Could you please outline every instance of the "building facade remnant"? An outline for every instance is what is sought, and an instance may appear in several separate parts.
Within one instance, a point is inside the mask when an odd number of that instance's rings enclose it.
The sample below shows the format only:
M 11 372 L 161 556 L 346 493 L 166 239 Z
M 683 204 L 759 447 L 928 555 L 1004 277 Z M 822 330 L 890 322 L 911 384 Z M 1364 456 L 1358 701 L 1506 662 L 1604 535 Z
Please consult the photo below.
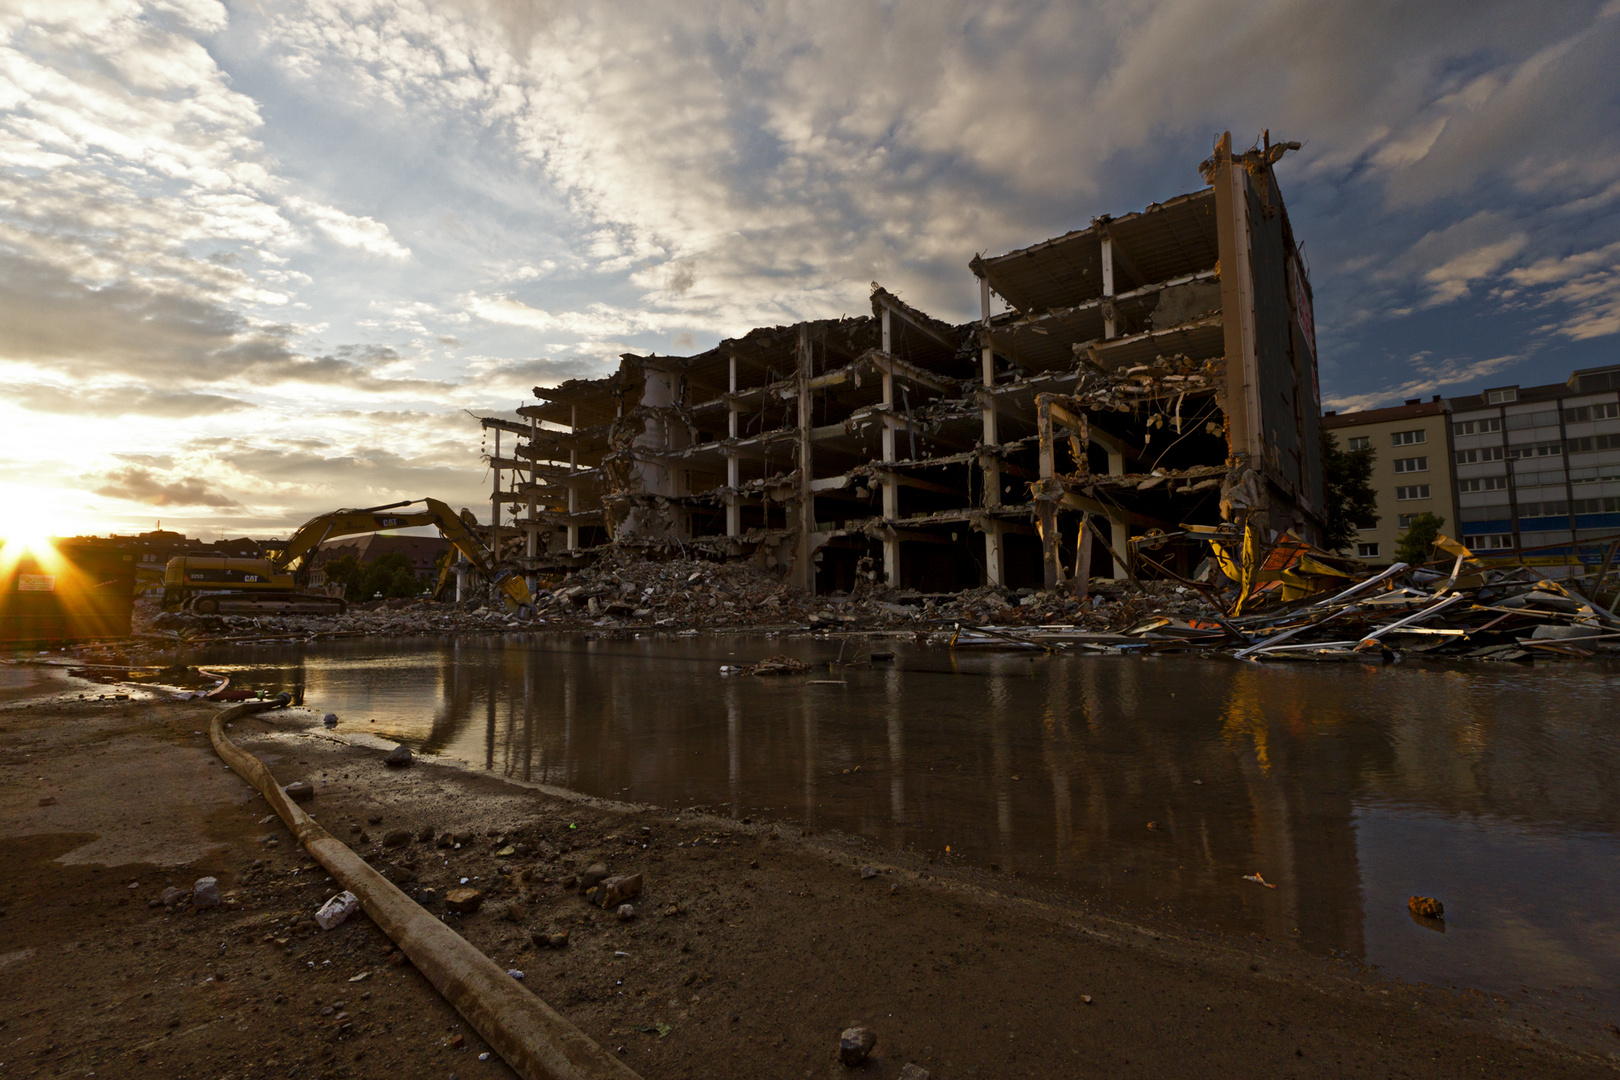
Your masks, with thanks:
M 755 561 L 810 591 L 842 591 L 868 581 L 938 593 L 980 586 L 1053 588 L 1071 579 L 1192 576 L 1208 548 L 1182 534 L 1182 526 L 1232 524 L 1315 539 L 1321 518 L 1320 413 L 1310 287 L 1273 170 L 1291 142 L 1234 153 L 1226 134 L 1200 169 L 1209 187 L 1027 248 L 970 261 L 980 292 L 981 319 L 957 326 L 934 319 L 873 283 L 870 315 L 760 328 L 689 357 L 624 355 L 614 375 L 534 390 L 541 403 L 481 422 L 494 439 L 492 509 L 509 552 L 533 575 L 579 565 L 601 544 Z

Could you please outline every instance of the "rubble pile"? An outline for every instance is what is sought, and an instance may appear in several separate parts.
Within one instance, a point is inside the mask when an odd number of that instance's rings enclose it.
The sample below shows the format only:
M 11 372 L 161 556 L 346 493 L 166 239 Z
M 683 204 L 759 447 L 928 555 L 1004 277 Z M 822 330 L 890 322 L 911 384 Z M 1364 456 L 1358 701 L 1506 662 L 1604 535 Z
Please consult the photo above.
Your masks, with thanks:
M 574 631 L 604 634 L 734 632 L 899 636 L 961 648 L 1079 650 L 1113 653 L 1217 650 L 1243 660 L 1386 660 L 1402 656 L 1514 661 L 1620 653 L 1620 617 L 1582 593 L 1581 581 L 1554 582 L 1527 565 L 1485 563 L 1455 541 L 1440 538 L 1437 561 L 1420 567 L 1398 564 L 1376 574 L 1285 535 L 1247 549 L 1231 538 L 1211 541 L 1217 557 L 1198 581 L 1092 579 L 1080 596 L 1071 582 L 1052 590 L 980 588 L 949 594 L 928 594 L 862 582 L 850 593 L 812 596 L 753 563 L 680 558 L 654 560 L 632 550 L 616 551 L 535 591 L 535 605 L 513 613 L 496 603 L 391 600 L 353 606 L 342 615 L 222 616 L 159 612 L 150 600 L 137 603 L 134 641 L 75 649 L 86 674 L 103 667 L 109 679 L 138 678 L 142 654 L 180 644 L 309 641 L 330 638 Z
M 1287 535 L 1257 545 L 1252 535 L 1239 542 L 1230 537 L 1212 541 L 1219 565 L 1208 597 L 1223 612 L 1208 619 L 1178 619 L 1156 611 L 1124 635 L 1160 647 L 1221 648 L 1244 660 L 1364 661 L 1413 656 L 1504 661 L 1586 657 L 1620 651 L 1620 618 L 1592 597 L 1603 595 L 1603 573 L 1590 583 L 1579 577 L 1555 582 L 1526 564 L 1486 563 L 1461 544 L 1441 535 L 1434 544 L 1435 561 L 1414 567 L 1398 562 L 1378 573 L 1356 572 L 1349 564 Z
M 1450 571 L 1399 564 L 1337 593 L 1230 620 L 1228 645 L 1238 642 L 1237 658 L 1261 660 L 1355 660 L 1405 655 L 1501 661 L 1586 657 L 1620 651 L 1620 619 L 1605 607 L 1558 582 L 1547 580 L 1525 566 L 1487 568 L 1460 553 Z

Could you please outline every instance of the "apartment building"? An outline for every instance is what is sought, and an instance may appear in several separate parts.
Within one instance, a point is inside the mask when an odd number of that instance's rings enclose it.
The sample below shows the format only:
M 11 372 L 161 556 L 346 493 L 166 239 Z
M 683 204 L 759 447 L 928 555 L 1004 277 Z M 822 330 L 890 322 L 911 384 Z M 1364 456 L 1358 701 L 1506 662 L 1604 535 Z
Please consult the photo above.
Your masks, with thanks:
M 1450 412 L 1450 404 L 1437 395 L 1429 400 L 1409 399 L 1403 405 L 1344 414 L 1326 413 L 1321 423 L 1337 437 L 1341 449 L 1371 448 L 1373 452 L 1372 484 L 1377 494 L 1378 521 L 1359 530 L 1353 553 L 1372 564 L 1392 563 L 1399 542 L 1414 518 L 1427 511 L 1444 519 L 1448 530 L 1455 531 L 1458 515 L 1454 501 Z
M 1482 553 L 1512 553 L 1526 561 L 1550 567 L 1602 560 L 1606 543 L 1581 544 L 1620 534 L 1620 365 L 1575 371 L 1565 383 L 1529 387 L 1505 386 L 1449 401 L 1461 540 Z

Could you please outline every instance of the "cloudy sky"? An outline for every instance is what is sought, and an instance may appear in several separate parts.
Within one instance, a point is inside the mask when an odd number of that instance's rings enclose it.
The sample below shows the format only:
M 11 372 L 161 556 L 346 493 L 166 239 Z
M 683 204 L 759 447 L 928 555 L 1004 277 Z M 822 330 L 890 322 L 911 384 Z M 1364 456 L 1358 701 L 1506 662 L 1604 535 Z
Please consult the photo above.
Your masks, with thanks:
M 174 526 L 203 536 L 273 533 L 325 509 L 433 494 L 461 506 L 487 492 L 471 410 L 513 409 L 537 383 L 608 372 L 621 351 L 692 352 L 755 326 L 864 311 L 873 279 L 944 319 L 977 314 L 970 256 L 1019 246 L 1198 187 L 1197 166 L 1222 128 L 1245 146 L 1264 129 L 1305 144 L 1279 171 L 1313 273 L 1326 405 L 1347 408 L 1500 384 L 1561 381 L 1571 369 L 1620 360 L 1620 1 L 1142 0 L 1043 3 L 1012 0 L 507 2 L 0 0 L 0 517 L 26 513 L 70 532 Z

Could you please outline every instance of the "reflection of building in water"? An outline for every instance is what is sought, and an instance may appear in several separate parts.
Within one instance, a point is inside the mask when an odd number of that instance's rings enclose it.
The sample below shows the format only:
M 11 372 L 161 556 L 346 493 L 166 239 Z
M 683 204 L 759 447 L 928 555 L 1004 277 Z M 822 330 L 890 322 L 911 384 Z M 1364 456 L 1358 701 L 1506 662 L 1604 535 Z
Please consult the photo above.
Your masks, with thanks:
M 780 643 L 563 641 L 541 645 L 517 641 L 444 645 L 429 667 L 412 669 L 410 686 L 379 679 L 374 695 L 438 703 L 425 748 L 449 751 L 507 776 L 655 804 L 797 820 L 926 851 L 944 850 L 1025 875 L 1054 875 L 1112 903 L 1357 953 L 1363 942 L 1363 898 L 1356 832 L 1357 801 L 1395 801 L 1448 815 L 1491 814 L 1531 821 L 1560 820 L 1612 833 L 1620 819 L 1620 795 L 1605 780 L 1617 766 L 1614 736 L 1589 705 L 1608 692 L 1603 673 L 1560 674 L 1566 694 L 1551 704 L 1535 678 L 1512 676 L 1490 683 L 1420 670 L 1277 668 L 1182 659 L 975 656 L 904 650 L 896 667 L 849 672 L 843 685 L 813 687 L 795 679 L 716 679 L 719 663 L 758 658 L 748 648 L 782 649 Z M 332 698 L 329 669 L 311 666 L 308 684 L 315 700 Z M 1279 887 L 1274 892 L 1241 879 L 1255 871 Z

